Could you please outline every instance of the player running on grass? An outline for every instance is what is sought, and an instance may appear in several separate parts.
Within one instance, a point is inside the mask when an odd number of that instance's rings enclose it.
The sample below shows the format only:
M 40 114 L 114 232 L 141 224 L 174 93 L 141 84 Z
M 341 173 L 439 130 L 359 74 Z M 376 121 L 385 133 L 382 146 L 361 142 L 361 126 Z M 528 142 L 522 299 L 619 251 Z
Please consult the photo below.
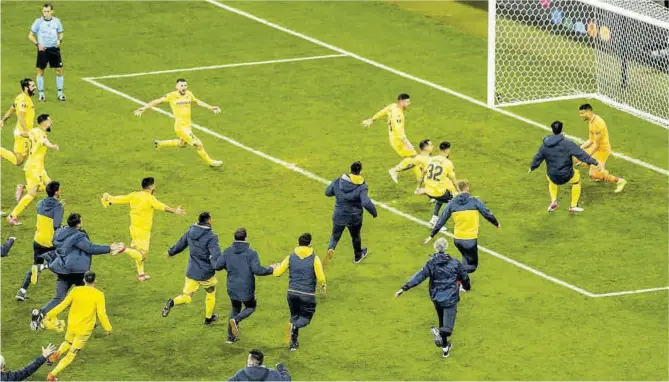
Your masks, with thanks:
M 188 90 L 186 79 L 180 78 L 176 82 L 176 91 L 173 91 L 160 98 L 153 100 L 144 106 L 139 108 L 134 112 L 137 117 L 141 116 L 144 111 L 166 101 L 170 104 L 175 120 L 175 131 L 178 138 L 170 140 L 154 140 L 155 148 L 168 147 L 178 147 L 191 146 L 195 147 L 200 157 L 209 165 L 213 167 L 217 167 L 222 165 L 222 161 L 218 160 L 213 160 L 206 152 L 201 142 L 192 132 L 191 109 L 191 104 L 193 103 L 206 108 L 218 115 L 222 110 L 216 106 L 211 106 L 195 97 L 192 92 Z
M 187 213 L 179 206 L 175 208 L 170 207 L 160 201 L 154 196 L 155 190 L 155 183 L 154 178 L 150 177 L 142 179 L 142 190 L 125 195 L 119 196 L 113 196 L 104 192 L 101 202 L 104 207 L 110 206 L 113 204 L 129 204 L 131 221 L 130 229 L 130 233 L 132 240 L 130 247 L 125 250 L 135 262 L 137 269 L 139 281 L 144 281 L 150 279 L 149 275 L 145 274 L 144 269 L 144 263 L 148 256 L 153 218 L 153 211 L 157 210 L 184 216 Z

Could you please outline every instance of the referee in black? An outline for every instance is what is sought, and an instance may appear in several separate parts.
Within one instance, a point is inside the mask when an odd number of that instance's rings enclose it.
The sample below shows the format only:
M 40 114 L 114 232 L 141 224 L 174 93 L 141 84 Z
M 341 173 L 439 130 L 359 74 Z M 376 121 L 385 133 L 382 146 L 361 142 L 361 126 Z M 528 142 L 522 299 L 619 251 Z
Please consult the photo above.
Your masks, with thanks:
M 48 65 L 56 70 L 56 81 L 59 101 L 67 101 L 63 92 L 64 80 L 62 58 L 60 48 L 63 40 L 64 32 L 63 26 L 59 18 L 53 16 L 54 9 L 52 3 L 45 3 L 42 8 L 42 17 L 36 19 L 31 26 L 29 36 L 30 41 L 37 47 L 37 52 L 36 71 L 37 75 L 36 82 L 39 94 L 39 101 L 42 102 L 46 101 L 44 90 L 44 71 Z

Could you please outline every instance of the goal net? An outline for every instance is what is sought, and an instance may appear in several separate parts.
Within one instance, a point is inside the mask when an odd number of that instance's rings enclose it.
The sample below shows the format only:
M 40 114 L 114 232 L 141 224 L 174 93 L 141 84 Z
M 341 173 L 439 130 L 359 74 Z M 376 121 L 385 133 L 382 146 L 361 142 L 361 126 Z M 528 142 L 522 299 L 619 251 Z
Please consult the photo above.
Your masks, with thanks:
M 662 126 L 669 128 L 669 10 L 654 0 L 489 0 L 488 91 L 487 102 L 489 106 L 507 106 L 576 98 L 593 98 Z

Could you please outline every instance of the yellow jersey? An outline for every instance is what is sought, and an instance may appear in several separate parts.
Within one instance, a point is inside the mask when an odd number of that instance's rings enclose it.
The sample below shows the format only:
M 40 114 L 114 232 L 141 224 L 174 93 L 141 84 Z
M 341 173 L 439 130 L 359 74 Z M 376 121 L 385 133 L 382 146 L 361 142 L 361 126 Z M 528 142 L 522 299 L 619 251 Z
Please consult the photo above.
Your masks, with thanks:
M 431 158 L 429 154 L 418 154 L 413 158 L 413 162 L 414 166 L 418 167 L 421 172 L 424 173 L 427 169 L 430 158 Z
M 455 186 L 449 177 L 454 177 L 454 165 L 449 159 L 441 155 L 430 157 L 427 166 L 427 168 L 424 181 L 425 190 L 428 196 L 438 197 L 443 195 L 449 190 L 454 196 L 456 192 Z
M 112 197 L 108 200 L 110 204 L 129 204 L 130 206 L 131 227 L 132 227 L 145 232 L 150 232 L 152 227 L 154 210 L 165 211 L 166 205 L 158 200 L 154 195 L 146 191 L 138 191 L 125 195 Z
M 43 171 L 45 167 L 44 163 L 46 154 L 48 149 L 45 143 L 47 136 L 45 131 L 39 128 L 34 128 L 29 131 L 29 137 L 31 145 L 28 158 L 24 166 L 24 171 L 39 172 Z
M 14 101 L 13 106 L 15 108 L 17 115 L 18 119 L 18 112 L 24 113 L 24 118 L 26 126 L 26 130 L 23 129 L 17 119 L 17 121 L 14 133 L 15 136 L 19 136 L 23 133 L 29 133 L 34 126 L 35 112 L 35 108 L 31 97 L 23 92 L 17 96 Z
M 397 141 L 405 138 L 405 126 L 404 128 L 405 120 L 404 111 L 395 103 L 389 105 L 377 113 L 373 117 L 373 121 L 381 118 L 386 117 L 389 131 L 389 137 L 391 141 Z
M 105 299 L 103 292 L 91 286 L 79 286 L 73 288 L 64 300 L 50 311 L 46 315 L 45 319 L 49 320 L 56 319 L 60 313 L 70 306 L 68 317 L 68 331 L 81 335 L 86 335 L 91 333 L 95 326 L 97 316 L 104 330 L 110 332 L 112 328 L 106 312 Z
M 598 145 L 597 151 L 602 152 L 611 152 L 611 147 L 609 139 L 608 130 L 606 124 L 602 118 L 595 114 L 588 124 L 589 130 L 589 140 L 594 143 Z
M 175 130 L 186 130 L 191 128 L 191 104 L 197 100 L 191 91 L 187 90 L 183 96 L 179 91 L 173 91 L 164 96 L 169 103 L 175 119 Z

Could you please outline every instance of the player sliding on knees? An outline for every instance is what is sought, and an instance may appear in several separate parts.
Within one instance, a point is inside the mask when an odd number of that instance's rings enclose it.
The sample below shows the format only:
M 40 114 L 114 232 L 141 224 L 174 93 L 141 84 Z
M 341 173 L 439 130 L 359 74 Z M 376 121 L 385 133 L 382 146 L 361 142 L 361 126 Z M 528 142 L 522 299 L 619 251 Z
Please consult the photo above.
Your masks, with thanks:
M 212 111 L 216 114 L 220 114 L 221 110 L 218 106 L 211 106 L 195 97 L 192 92 L 188 90 L 186 79 L 180 78 L 176 82 L 176 91 L 171 92 L 160 98 L 156 99 L 141 107 L 135 110 L 134 114 L 139 117 L 146 110 L 164 102 L 168 101 L 175 119 L 175 131 L 178 138 L 170 140 L 155 140 L 154 143 L 156 149 L 163 147 L 180 147 L 191 146 L 195 147 L 200 157 L 209 165 L 213 167 L 218 167 L 222 165 L 222 161 L 218 160 L 213 160 L 206 152 L 201 141 L 192 133 L 191 108 L 191 104 L 195 103 Z
M 386 117 L 389 131 L 389 138 L 391 146 L 399 156 L 403 158 L 399 164 L 389 170 L 389 174 L 394 182 L 398 183 L 398 172 L 407 168 L 413 163 L 413 159 L 417 154 L 414 148 L 405 135 L 405 131 L 404 127 L 405 119 L 404 112 L 411 103 L 409 95 L 404 93 L 397 96 L 397 102 L 387 106 L 378 112 L 371 118 L 363 121 L 363 127 L 369 127 L 376 121 L 381 118 Z M 413 166 L 413 171 L 418 183 L 422 180 L 422 173 L 419 166 Z

